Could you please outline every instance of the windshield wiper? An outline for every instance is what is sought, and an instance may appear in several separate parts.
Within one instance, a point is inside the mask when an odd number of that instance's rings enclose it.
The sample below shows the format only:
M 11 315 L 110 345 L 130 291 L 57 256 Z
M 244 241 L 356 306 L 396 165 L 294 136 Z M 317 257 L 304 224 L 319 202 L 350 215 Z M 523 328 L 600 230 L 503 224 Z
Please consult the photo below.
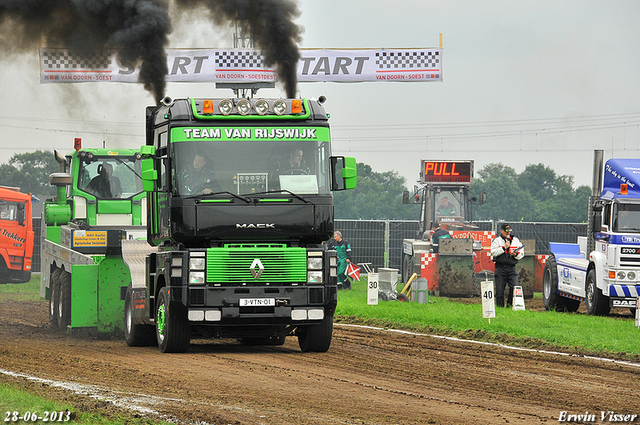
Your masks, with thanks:
M 209 194 L 201 194 L 185 197 L 185 199 L 190 199 L 198 197 L 206 197 L 223 194 L 227 194 L 244 201 L 247 203 L 251 203 L 251 199 L 240 195 L 238 195 L 228 191 L 220 191 L 222 192 L 217 192 Z
M 285 189 L 279 189 L 281 190 L 277 190 L 265 192 L 252 193 L 251 195 L 269 194 L 286 192 L 287 193 L 306 203 L 310 203 L 312 202 L 299 195 L 295 193 Z

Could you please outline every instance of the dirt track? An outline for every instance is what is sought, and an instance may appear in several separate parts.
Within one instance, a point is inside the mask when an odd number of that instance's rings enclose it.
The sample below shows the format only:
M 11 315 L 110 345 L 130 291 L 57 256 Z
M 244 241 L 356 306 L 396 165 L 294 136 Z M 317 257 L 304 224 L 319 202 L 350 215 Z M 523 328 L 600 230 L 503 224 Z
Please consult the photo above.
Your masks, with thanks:
M 578 357 L 509 349 L 502 347 L 336 324 L 332 348 L 325 354 L 300 353 L 296 339 L 289 337 L 283 347 L 247 347 L 231 342 L 193 341 L 189 354 L 163 355 L 155 348 L 129 348 L 122 339 L 106 340 L 75 339 L 50 332 L 45 302 L 0 302 L 0 371 L 0 381 L 10 381 L 56 398 L 69 400 L 79 409 L 114 411 L 112 404 L 5 373 L 9 371 L 47 379 L 95 386 L 88 391 L 116 399 L 124 405 L 145 407 L 183 423 L 202 421 L 211 424 L 527 424 L 557 423 L 562 411 L 569 415 L 595 414 L 600 424 L 600 411 L 613 411 L 619 414 L 640 414 L 639 366 Z

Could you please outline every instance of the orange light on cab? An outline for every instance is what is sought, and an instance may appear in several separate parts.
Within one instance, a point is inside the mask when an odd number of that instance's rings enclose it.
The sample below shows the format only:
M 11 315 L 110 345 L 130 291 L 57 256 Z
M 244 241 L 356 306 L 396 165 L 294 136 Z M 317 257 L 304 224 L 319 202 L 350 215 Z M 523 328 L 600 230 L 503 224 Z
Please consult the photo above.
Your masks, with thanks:
M 298 99 L 294 99 L 296 100 L 292 100 L 292 113 L 302 113 L 302 101 Z
M 78 151 L 81 149 L 81 138 L 74 138 L 74 148 L 77 152 Z
M 611 279 L 615 279 L 616 275 L 615 271 L 609 271 L 609 278 Z
M 628 195 L 628 184 L 621 184 L 620 187 L 620 193 L 623 195 Z
M 214 113 L 213 102 L 212 100 L 204 100 L 203 103 L 203 113 L 208 114 L 212 114 Z

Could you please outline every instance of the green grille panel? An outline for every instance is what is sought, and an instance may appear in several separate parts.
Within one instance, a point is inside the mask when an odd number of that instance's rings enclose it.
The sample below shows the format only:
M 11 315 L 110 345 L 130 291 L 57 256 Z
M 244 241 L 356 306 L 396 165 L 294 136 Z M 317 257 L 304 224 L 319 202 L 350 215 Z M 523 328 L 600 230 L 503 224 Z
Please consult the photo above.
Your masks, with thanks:
M 211 283 L 231 284 L 235 283 L 260 284 L 275 284 L 304 283 L 307 279 L 307 261 L 306 248 L 289 248 L 281 246 L 243 246 L 238 247 L 208 248 L 207 253 L 207 273 L 206 282 Z M 255 278 L 250 266 L 258 259 L 264 268 L 259 278 Z M 259 270 L 256 264 L 255 271 Z

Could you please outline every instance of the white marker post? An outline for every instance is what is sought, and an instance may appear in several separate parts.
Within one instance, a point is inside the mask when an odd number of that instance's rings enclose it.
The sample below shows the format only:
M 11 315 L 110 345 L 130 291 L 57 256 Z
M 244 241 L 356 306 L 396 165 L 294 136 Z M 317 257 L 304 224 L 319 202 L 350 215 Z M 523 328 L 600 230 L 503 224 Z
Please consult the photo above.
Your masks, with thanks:
M 636 299 L 636 328 L 640 328 L 640 297 L 639 297 L 637 298 Z
M 523 291 L 521 286 L 515 286 L 513 292 L 512 309 L 513 311 L 520 310 L 525 310 Z
M 368 288 L 367 293 L 368 305 L 378 305 L 378 273 L 368 273 Z
M 487 318 L 490 324 L 490 319 L 495 317 L 495 310 L 494 287 L 494 281 L 482 281 L 481 284 L 482 304 L 483 312 L 483 318 Z

